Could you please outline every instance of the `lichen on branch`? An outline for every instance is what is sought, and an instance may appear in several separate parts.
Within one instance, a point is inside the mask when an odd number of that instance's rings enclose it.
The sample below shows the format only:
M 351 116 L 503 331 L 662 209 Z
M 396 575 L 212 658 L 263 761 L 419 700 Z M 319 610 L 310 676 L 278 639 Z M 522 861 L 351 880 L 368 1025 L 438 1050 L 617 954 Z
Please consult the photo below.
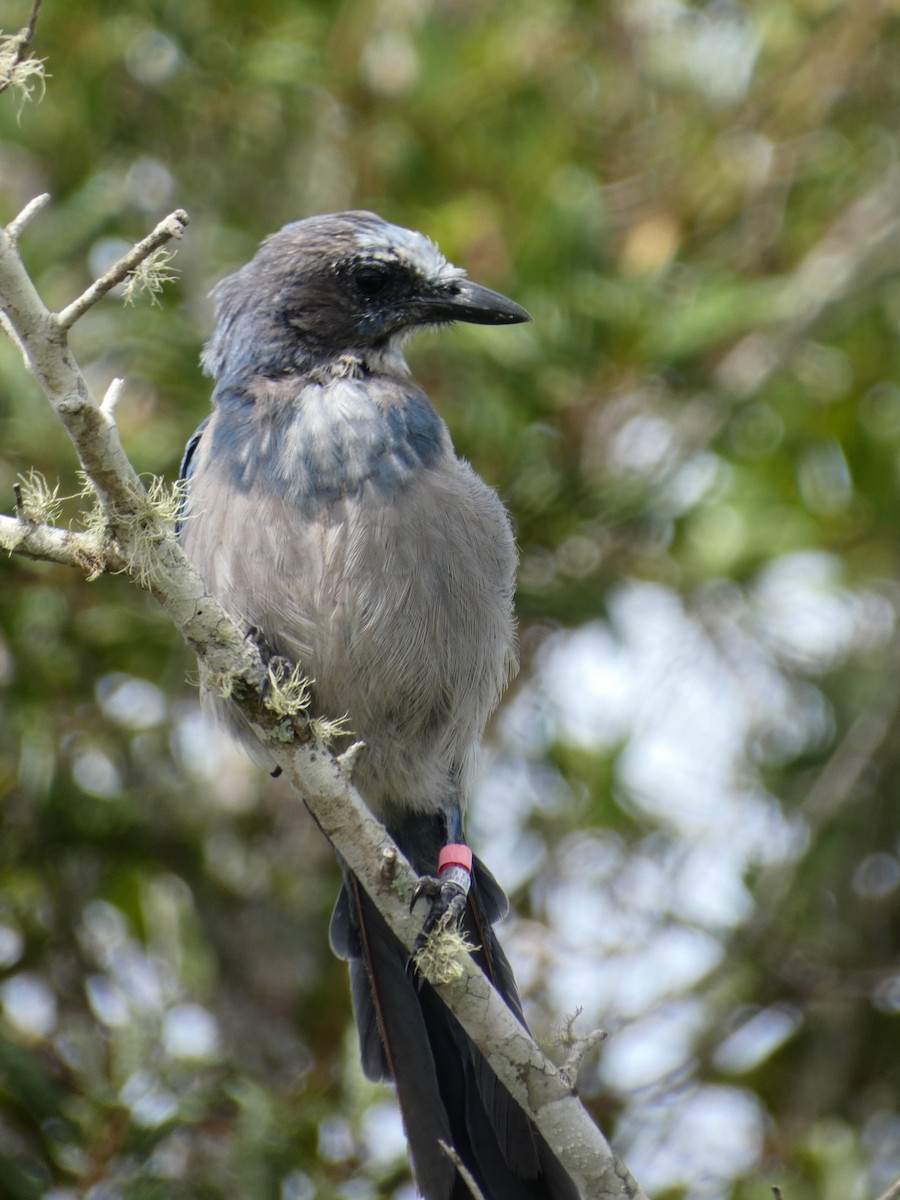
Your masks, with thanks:
M 44 60 L 28 56 L 27 52 L 34 36 L 41 0 L 35 0 L 28 25 L 17 34 L 11 35 L 0 34 L 0 92 L 10 89 L 18 95 L 20 109 L 38 90 L 42 96 L 47 82 Z

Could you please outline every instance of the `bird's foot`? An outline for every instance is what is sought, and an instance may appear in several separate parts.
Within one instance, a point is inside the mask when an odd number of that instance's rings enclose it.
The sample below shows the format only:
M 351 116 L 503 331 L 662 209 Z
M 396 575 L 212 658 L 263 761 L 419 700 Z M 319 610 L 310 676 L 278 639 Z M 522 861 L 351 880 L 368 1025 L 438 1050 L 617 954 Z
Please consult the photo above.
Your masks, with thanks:
M 414 948 L 414 954 L 423 948 L 432 932 L 437 929 L 456 928 L 464 912 L 471 883 L 472 853 L 466 845 L 451 844 L 442 848 L 439 859 L 437 876 L 421 876 L 416 884 L 410 906 L 411 910 L 420 899 L 426 898 L 431 902 Z
M 278 652 L 261 629 L 255 626 L 249 626 L 245 634 L 245 639 L 253 641 L 267 670 L 267 678 L 263 682 L 260 692 L 260 699 L 262 706 L 271 707 L 269 701 L 282 685 L 290 684 L 298 672 L 296 665 L 286 656 Z
M 267 666 L 283 657 L 277 653 L 262 630 L 258 627 L 252 625 L 247 627 L 245 634 L 245 640 L 251 641 L 256 645 L 263 663 Z
M 277 678 L 288 678 L 295 665 L 287 658 L 277 653 L 262 630 L 256 626 L 249 626 L 245 633 L 245 639 L 253 641 L 267 670 L 267 678 L 263 683 L 260 695 L 260 706 L 266 706 L 268 697 L 274 689 L 273 680 Z M 282 773 L 281 766 L 276 766 L 270 773 L 273 778 L 278 778 Z
M 445 927 L 457 924 L 464 910 L 469 888 L 461 881 L 430 876 L 420 877 L 414 890 L 411 908 L 424 897 L 429 899 L 430 905 L 416 943 L 417 950 L 426 941 L 433 930 L 440 926 Z

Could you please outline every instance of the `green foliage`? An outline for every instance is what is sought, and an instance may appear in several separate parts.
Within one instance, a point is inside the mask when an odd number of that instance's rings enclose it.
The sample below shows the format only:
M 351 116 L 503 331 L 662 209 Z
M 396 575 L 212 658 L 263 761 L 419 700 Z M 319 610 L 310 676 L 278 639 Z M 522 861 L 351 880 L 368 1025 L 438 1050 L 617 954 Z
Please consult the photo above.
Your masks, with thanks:
M 111 295 L 72 330 L 72 345 L 98 395 L 119 375 L 128 382 L 116 415 L 136 469 L 169 479 L 210 395 L 196 362 L 212 320 L 208 288 L 279 224 L 313 212 L 363 206 L 431 234 L 451 259 L 528 306 L 535 324 L 507 332 L 469 327 L 412 346 L 413 371 L 444 413 L 459 449 L 511 504 L 520 539 L 523 677 L 497 720 L 494 758 L 472 818 L 474 838 L 528 917 L 504 932 L 542 1036 L 578 1005 L 613 1034 L 581 1086 L 641 1181 L 660 1195 L 758 1199 L 779 1183 L 786 1198 L 873 1196 L 899 1173 L 900 871 L 896 790 L 900 448 L 900 227 L 896 215 L 900 29 L 893 6 L 834 1 L 588 5 L 572 0 L 423 3 L 46 0 L 30 53 L 50 75 L 40 104 L 0 94 L 0 222 L 45 189 L 54 200 L 21 237 L 23 255 L 46 301 L 61 308 L 176 205 L 192 214 L 170 278 L 161 262 L 128 308 Z M 196 1196 L 286 1200 L 398 1194 L 409 1177 L 379 1090 L 359 1079 L 343 965 L 330 958 L 325 933 L 338 873 L 286 789 L 199 731 L 192 663 L 151 601 L 117 578 L 85 583 L 72 572 L 10 559 L 0 574 L 0 1194 L 57 1200 Z M 6 339 L 0 340 L 0 496 L 22 477 L 42 510 L 80 491 L 70 445 Z M 0 0 L 0 29 L 16 32 L 29 17 L 21 0 Z M 79 501 L 65 499 L 61 522 L 78 520 Z

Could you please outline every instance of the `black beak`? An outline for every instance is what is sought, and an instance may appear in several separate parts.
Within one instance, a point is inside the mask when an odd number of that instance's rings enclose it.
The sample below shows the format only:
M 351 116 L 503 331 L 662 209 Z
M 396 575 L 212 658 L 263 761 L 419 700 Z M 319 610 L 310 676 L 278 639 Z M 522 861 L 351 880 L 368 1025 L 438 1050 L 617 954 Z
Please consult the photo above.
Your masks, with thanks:
M 468 280 L 455 281 L 419 298 L 417 304 L 423 322 L 459 321 L 488 325 L 505 325 L 528 322 L 533 319 L 525 309 L 510 299 L 497 292 Z

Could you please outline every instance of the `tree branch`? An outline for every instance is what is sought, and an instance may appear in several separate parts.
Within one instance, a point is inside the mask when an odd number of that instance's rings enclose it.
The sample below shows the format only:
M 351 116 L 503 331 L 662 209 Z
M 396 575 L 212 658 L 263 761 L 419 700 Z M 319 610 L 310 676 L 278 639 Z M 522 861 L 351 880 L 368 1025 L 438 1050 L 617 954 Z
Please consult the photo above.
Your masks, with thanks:
M 161 221 L 151 233 L 118 260 L 101 278 L 97 280 L 78 298 L 57 314 L 57 321 L 60 328 L 67 331 L 86 311 L 94 305 L 114 287 L 125 280 L 135 269 L 158 249 L 173 239 L 180 239 L 190 219 L 184 210 L 178 209 Z
M 45 561 L 78 568 L 85 571 L 91 579 L 106 571 L 117 571 L 124 568 L 124 563 L 87 533 L 65 530 L 47 525 L 37 525 L 6 516 L 0 516 L 0 550 L 21 555 L 36 561 Z
M 267 670 L 253 641 L 245 638 L 216 600 L 209 595 L 127 459 L 120 443 L 113 412 L 121 386 L 115 382 L 102 405 L 96 403 L 67 345 L 66 330 L 87 309 L 168 238 L 180 236 L 188 217 L 177 210 L 57 318 L 45 308 L 24 268 L 15 247 L 15 233 L 35 211 L 34 202 L 0 236 L 0 304 L 30 366 L 71 437 L 83 467 L 97 489 L 102 515 L 99 532 L 71 533 L 18 518 L 0 518 L 0 546 L 16 554 L 97 570 L 123 570 L 154 594 L 213 677 L 225 680 L 230 694 L 293 785 L 327 838 L 353 871 L 404 946 L 411 951 L 421 925 L 409 908 L 417 876 L 352 786 L 353 750 L 337 759 L 297 706 L 293 713 L 267 706 Z M 584 1196 L 593 1200 L 644 1200 L 642 1192 L 581 1105 L 565 1072 L 558 1070 L 533 1041 L 467 953 L 457 954 L 458 979 L 434 985 L 505 1086 L 534 1122 L 572 1176 Z
M 49 193 L 43 193 L 32 199 L 18 215 L 14 220 L 10 222 L 6 229 L 7 235 L 16 244 L 24 228 L 49 204 L 51 198 Z
M 18 34 L 3 38 L 0 42 L 0 93 L 12 86 L 19 89 L 24 98 L 28 98 L 36 80 L 43 83 L 43 64 L 40 60 L 26 59 L 26 53 L 34 37 L 42 0 L 33 0 L 32 9 L 28 23 Z

